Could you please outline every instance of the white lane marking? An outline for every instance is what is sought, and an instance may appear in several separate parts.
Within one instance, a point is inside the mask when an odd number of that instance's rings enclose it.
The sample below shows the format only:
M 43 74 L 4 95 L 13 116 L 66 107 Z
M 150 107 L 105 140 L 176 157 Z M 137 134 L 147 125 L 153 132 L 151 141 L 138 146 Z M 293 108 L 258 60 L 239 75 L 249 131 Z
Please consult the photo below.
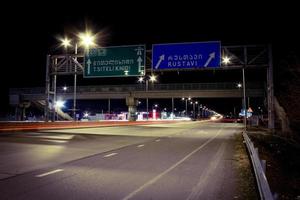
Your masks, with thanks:
M 216 169 L 220 162 L 226 148 L 226 143 L 223 142 L 220 146 L 217 152 L 214 156 L 210 163 L 203 172 L 196 186 L 193 187 L 192 191 L 186 200 L 201 199 L 201 196 L 205 188 L 204 188 L 208 178 L 214 176 L 214 173 Z
M 117 153 L 112 153 L 108 154 L 102 157 L 104 157 L 104 158 L 113 156 L 119 154 Z
M 146 146 L 143 144 L 139 145 L 136 147 L 140 148 Z
M 63 169 L 57 169 L 55 170 L 41 174 L 35 176 L 39 178 L 42 177 L 56 173 L 63 171 Z
M 74 135 L 34 135 L 36 136 L 31 136 L 36 138 L 51 139 L 55 139 L 68 140 L 73 139 Z
M 157 181 L 162 177 L 181 164 L 190 157 L 198 151 L 200 150 L 208 144 L 217 137 L 220 133 L 222 129 L 223 128 L 221 128 L 214 137 L 211 138 L 190 153 L 179 161 L 163 172 L 150 180 L 132 192 L 123 198 L 123 200 L 127 200 L 131 198 L 146 188 L 153 184 Z
M 161 140 L 159 139 L 154 140 L 157 142 L 158 142 Z
M 48 142 L 59 143 L 66 143 L 69 141 L 60 140 L 56 140 L 44 139 L 39 140 L 42 141 Z

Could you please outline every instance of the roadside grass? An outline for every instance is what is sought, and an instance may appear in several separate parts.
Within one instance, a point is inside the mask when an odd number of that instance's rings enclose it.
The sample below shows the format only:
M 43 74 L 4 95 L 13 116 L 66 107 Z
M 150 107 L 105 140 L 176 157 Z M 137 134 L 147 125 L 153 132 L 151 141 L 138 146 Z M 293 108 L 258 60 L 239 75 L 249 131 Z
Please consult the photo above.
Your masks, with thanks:
M 299 145 L 283 138 L 276 136 L 281 134 L 277 133 L 276 135 L 267 134 L 267 132 L 260 130 L 251 130 L 248 132 L 250 139 L 254 142 L 254 146 L 258 148 L 260 159 L 266 160 L 266 174 L 271 190 L 274 195 L 275 199 L 281 199 L 285 200 L 296 199 L 300 199 L 300 149 Z
M 243 142 L 243 138 L 242 134 L 236 134 L 235 137 L 235 153 L 234 157 L 237 162 L 235 162 L 235 166 L 238 172 L 238 191 L 239 195 L 235 199 L 251 200 L 255 200 L 259 199 L 259 195 L 258 197 L 257 192 L 256 185 L 254 175 L 252 171 L 251 163 L 248 156 L 245 144 Z

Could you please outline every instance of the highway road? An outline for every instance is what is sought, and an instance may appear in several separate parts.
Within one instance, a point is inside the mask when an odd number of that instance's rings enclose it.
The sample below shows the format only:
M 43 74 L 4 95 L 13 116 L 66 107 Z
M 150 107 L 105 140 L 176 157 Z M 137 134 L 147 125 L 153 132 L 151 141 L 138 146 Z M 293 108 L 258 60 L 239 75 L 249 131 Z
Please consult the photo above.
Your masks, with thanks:
M 242 128 L 240 124 L 205 122 L 180 122 L 174 123 L 125 126 L 54 130 L 36 132 L 12 133 L 0 133 L 0 199 L 84 199 L 170 199 L 174 200 L 179 199 L 237 199 L 239 195 L 235 150 L 235 135 L 241 133 Z

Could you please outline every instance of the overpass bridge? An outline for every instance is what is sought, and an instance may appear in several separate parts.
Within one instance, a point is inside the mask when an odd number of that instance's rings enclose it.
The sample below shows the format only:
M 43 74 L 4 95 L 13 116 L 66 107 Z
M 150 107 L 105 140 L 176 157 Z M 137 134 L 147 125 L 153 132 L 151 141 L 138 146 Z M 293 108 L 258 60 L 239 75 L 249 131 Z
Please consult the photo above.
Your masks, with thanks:
M 121 85 L 101 85 L 77 86 L 77 99 L 87 100 L 98 99 L 126 99 L 130 98 L 134 100 L 141 99 L 149 99 L 153 98 L 162 99 L 172 99 L 172 104 L 176 98 L 185 98 L 189 97 L 194 98 L 242 98 L 243 96 L 242 89 L 237 87 L 236 83 L 224 82 L 222 83 L 203 83 L 159 84 L 148 84 L 150 85 L 143 84 Z M 34 88 L 13 88 L 9 90 L 10 100 L 10 104 L 18 108 L 23 105 L 23 102 L 30 102 L 31 105 L 42 109 L 46 109 L 49 113 L 53 112 L 51 102 L 47 109 L 46 102 L 48 98 L 44 87 L 36 87 Z M 256 97 L 265 97 L 265 83 L 253 82 L 251 83 L 247 83 L 246 88 L 247 97 L 251 98 Z M 67 91 L 64 91 L 63 88 L 57 88 L 56 94 L 57 98 L 64 100 L 73 99 L 73 88 L 69 87 Z M 55 113 L 62 119 L 69 120 L 73 119 L 69 115 L 56 108 Z
M 150 84 L 147 88 L 145 84 L 119 85 L 103 85 L 81 86 L 77 86 L 77 99 L 124 99 L 128 97 L 132 97 L 137 99 L 142 98 L 180 98 L 184 97 L 199 98 L 242 98 L 243 94 L 241 89 L 237 87 L 236 83 L 230 83 L 226 82 L 224 83 L 193 83 L 171 84 Z M 10 104 L 14 105 L 16 101 L 34 101 L 45 100 L 47 97 L 45 93 L 45 88 L 41 87 L 35 88 L 14 88 L 10 89 Z M 247 83 L 246 93 L 247 91 L 247 97 L 265 97 L 265 86 L 263 83 L 253 82 L 251 83 Z M 67 100 L 73 98 L 73 88 L 70 86 L 66 92 L 61 88 L 57 88 L 57 97 Z

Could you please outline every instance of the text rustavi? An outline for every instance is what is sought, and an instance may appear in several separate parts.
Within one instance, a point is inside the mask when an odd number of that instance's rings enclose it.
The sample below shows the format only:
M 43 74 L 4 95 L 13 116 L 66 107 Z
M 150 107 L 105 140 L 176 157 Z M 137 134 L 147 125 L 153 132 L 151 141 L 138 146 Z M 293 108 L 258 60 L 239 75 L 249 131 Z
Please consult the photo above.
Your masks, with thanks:
M 198 61 L 202 60 L 202 58 L 203 58 L 201 54 L 196 54 L 192 55 L 190 54 L 188 55 L 176 55 L 168 56 L 167 61 L 167 66 L 170 67 L 189 67 L 198 66 Z

